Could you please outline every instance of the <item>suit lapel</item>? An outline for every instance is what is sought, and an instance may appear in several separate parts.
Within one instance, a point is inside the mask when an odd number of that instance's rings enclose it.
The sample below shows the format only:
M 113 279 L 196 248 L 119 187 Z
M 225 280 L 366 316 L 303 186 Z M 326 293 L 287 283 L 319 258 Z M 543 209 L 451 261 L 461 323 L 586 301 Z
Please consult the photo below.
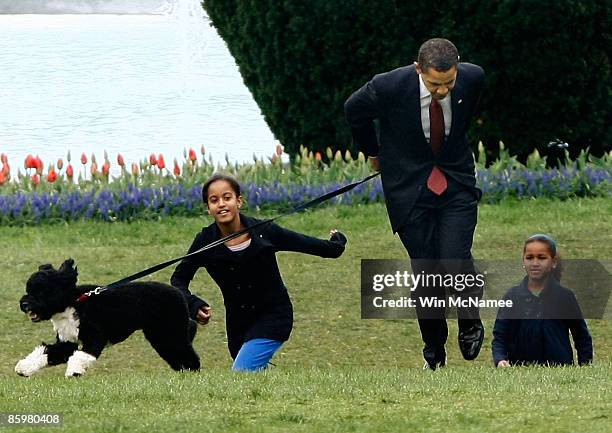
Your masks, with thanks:
M 445 141 L 450 141 L 452 136 L 456 131 L 457 126 L 461 125 L 461 120 L 464 114 L 464 107 L 466 106 L 466 102 L 464 98 L 464 90 L 463 86 L 461 82 L 460 72 L 459 70 L 457 77 L 457 81 L 455 86 L 451 92 L 451 127 L 449 135 Z
M 411 129 L 420 131 L 420 140 L 421 145 L 427 147 L 430 151 L 431 149 L 424 134 L 421 116 L 420 93 L 420 83 L 419 76 L 413 65 L 409 70 L 410 77 L 409 78 L 404 97 L 404 102 L 406 109 L 407 120 L 411 125 Z M 406 143 L 409 145 L 412 143 Z

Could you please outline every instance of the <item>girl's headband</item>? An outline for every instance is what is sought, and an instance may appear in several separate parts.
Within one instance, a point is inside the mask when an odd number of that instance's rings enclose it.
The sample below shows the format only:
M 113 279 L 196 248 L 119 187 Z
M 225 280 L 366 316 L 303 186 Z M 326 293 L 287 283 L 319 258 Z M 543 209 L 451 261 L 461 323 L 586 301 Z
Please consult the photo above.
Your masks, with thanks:
M 549 244 L 553 256 L 557 256 L 557 244 L 555 240 L 550 236 L 545 234 L 535 234 L 531 236 L 525 241 L 525 245 L 526 244 L 533 241 L 543 241 Z

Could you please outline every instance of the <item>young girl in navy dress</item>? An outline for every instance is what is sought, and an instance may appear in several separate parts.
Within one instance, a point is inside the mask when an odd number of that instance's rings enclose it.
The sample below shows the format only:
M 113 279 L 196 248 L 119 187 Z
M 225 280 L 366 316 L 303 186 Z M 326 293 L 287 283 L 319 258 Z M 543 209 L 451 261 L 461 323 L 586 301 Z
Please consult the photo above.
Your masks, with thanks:
M 527 275 L 519 285 L 511 288 L 506 294 L 504 299 L 513 301 L 513 307 L 506 309 L 500 309 L 494 326 L 492 348 L 494 364 L 498 367 L 533 364 L 544 365 L 570 365 L 575 362 L 569 336 L 571 332 L 577 354 L 578 365 L 591 364 L 593 356 L 592 339 L 575 296 L 572 291 L 560 285 L 561 266 L 556 243 L 549 235 L 535 234 L 525 241 L 523 255 L 523 266 Z
M 191 314 L 201 324 L 206 324 L 211 316 L 210 306 L 204 301 L 189 292 L 188 286 L 199 268 L 204 267 L 221 289 L 226 310 L 226 327 L 229 352 L 234 361 L 232 369 L 242 371 L 256 371 L 264 369 L 274 354 L 289 337 L 293 322 L 292 305 L 279 271 L 275 255 L 279 251 L 293 251 L 330 258 L 337 258 L 342 254 L 347 241 L 344 235 L 334 229 L 330 233 L 330 240 L 321 240 L 285 229 L 274 223 L 267 223 L 228 241 L 224 244 L 182 260 L 171 277 L 171 284 L 183 291 L 187 298 Z M 243 203 L 239 183 L 231 176 L 216 173 L 203 186 L 202 194 L 209 213 L 215 221 L 197 234 L 188 252 L 193 252 L 212 242 L 255 224 L 261 221 L 239 213 Z

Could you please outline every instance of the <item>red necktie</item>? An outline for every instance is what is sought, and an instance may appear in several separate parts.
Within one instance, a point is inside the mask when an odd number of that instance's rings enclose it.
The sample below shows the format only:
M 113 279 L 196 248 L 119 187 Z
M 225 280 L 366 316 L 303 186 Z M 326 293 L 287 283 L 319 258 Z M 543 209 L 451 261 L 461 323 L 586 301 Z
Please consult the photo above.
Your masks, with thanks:
M 432 96 L 432 100 L 429 108 L 430 126 L 430 143 L 434 155 L 438 154 L 443 143 L 445 132 L 444 117 L 442 108 L 438 101 Z M 434 166 L 427 181 L 427 188 L 439 196 L 447 189 L 447 181 L 443 172 L 436 166 Z

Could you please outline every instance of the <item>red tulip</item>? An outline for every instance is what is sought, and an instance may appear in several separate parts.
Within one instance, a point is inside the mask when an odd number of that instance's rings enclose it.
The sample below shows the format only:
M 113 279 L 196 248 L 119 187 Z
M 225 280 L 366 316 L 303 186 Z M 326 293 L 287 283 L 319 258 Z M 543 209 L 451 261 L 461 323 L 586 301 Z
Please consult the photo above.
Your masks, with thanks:
M 40 176 L 37 174 L 35 174 L 31 176 L 31 180 L 32 184 L 36 186 L 37 185 L 40 183 Z
M 318 161 L 322 161 L 322 156 L 320 152 L 316 152 L 315 155 L 315 159 Z
M 110 163 L 111 162 L 107 161 L 103 164 L 102 169 L 102 171 L 103 175 L 107 177 L 109 176 L 110 168 Z
M 160 170 L 163 170 L 166 166 L 165 167 L 165 162 L 164 158 L 162 154 L 159 154 L 157 158 L 157 165 Z
M 41 159 L 40 159 L 37 155 L 35 159 L 36 169 L 38 174 L 42 174 L 42 173 L 44 166 L 44 165 Z
M 24 165 L 26 169 L 34 169 L 37 167 L 35 158 L 30 154 L 28 154 L 25 160 L 25 164 Z
M 46 178 L 46 180 L 50 183 L 52 183 L 56 181 L 57 179 L 57 174 L 54 169 L 50 169 L 50 170 Z
M 92 163 L 90 169 L 90 171 L 92 175 L 93 176 L 97 175 L 97 170 L 98 168 L 97 163 L 93 162 Z
M 181 171 L 180 167 L 178 163 L 175 158 L 174 163 L 174 168 L 173 172 L 175 176 L 180 176 L 181 172 Z
M 139 174 L 139 167 L 137 163 L 133 162 L 131 166 L 132 172 L 133 175 L 136 176 Z
M 57 162 L 57 166 L 58 170 L 61 170 L 63 167 L 63 161 L 60 157 Z
M 4 173 L 4 171 L 0 171 L 0 185 L 3 185 L 6 181 L 6 177 Z
M 83 165 L 87 164 L 88 159 L 87 158 L 86 154 L 84 153 L 82 153 L 81 158 L 81 162 Z
M 1 171 L 7 178 L 10 173 L 10 166 L 8 162 L 5 162 L 3 165 L 2 171 Z
M 151 154 L 149 158 L 149 161 L 150 165 L 154 166 L 157 165 L 157 159 L 155 155 L 156 154 Z
M 281 156 L 283 152 L 283 146 L 281 144 L 277 144 L 276 147 L 276 155 Z
M 74 174 L 73 168 L 71 164 L 68 164 L 66 170 L 66 174 L 68 178 L 72 178 Z
M 2 162 L 4 164 L 8 163 L 7 162 L 7 155 L 5 153 L 1 153 L 3 154 L 0 154 L 0 162 Z
M 193 162 L 195 162 L 197 160 L 196 151 L 190 148 L 189 151 L 189 159 Z
M 125 166 L 125 162 L 123 156 L 120 154 L 118 154 L 117 158 L 117 162 L 119 166 L 123 167 Z
M 205 146 L 203 145 L 201 145 L 201 149 L 200 150 L 202 155 L 205 155 Z
M 96 163 L 97 162 L 96 159 L 95 155 L 93 152 L 91 156 L 91 161 L 92 163 Z

